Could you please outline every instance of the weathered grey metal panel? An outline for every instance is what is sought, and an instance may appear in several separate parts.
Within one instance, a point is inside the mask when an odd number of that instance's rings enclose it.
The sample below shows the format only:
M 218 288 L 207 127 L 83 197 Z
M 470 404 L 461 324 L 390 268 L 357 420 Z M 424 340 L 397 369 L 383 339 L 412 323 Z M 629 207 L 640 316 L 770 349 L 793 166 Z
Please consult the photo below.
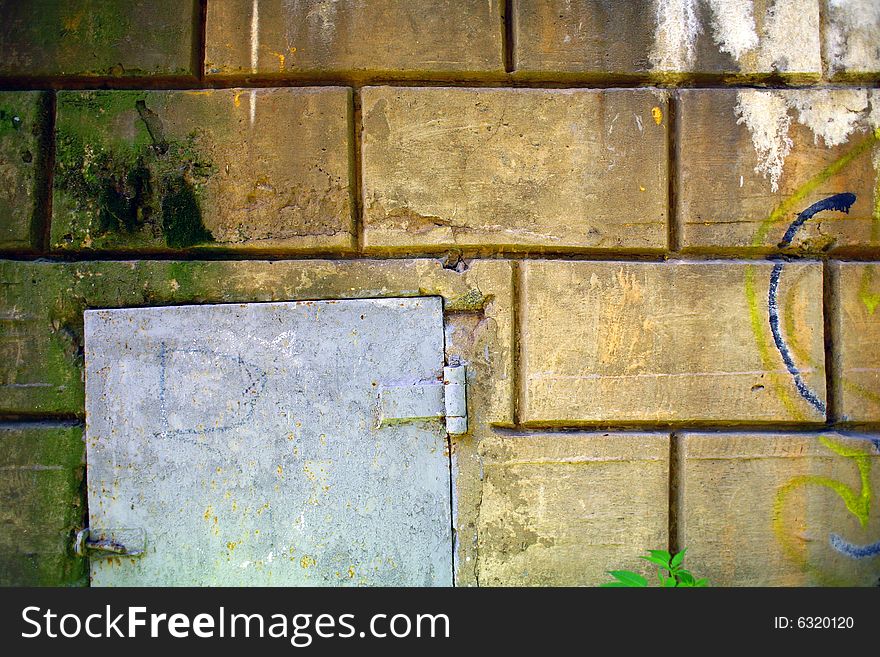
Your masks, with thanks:
M 383 384 L 403 385 L 443 379 L 443 323 L 441 298 L 417 298 L 190 306 L 86 311 L 85 320 L 87 448 L 90 525 L 94 528 L 144 528 L 148 537 L 145 556 L 92 559 L 93 585 L 452 585 L 449 461 L 442 419 L 379 425 L 379 390 Z

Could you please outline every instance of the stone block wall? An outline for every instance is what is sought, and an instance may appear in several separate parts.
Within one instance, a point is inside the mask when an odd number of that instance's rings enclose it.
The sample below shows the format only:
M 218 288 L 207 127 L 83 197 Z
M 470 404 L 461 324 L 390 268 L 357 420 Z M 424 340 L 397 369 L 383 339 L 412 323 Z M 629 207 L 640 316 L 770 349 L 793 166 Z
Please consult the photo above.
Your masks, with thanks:
M 649 549 L 688 549 L 687 564 L 714 585 L 879 585 L 880 581 L 880 41 L 880 6 L 871 0 L 301 0 L 0 1 L 0 546 L 0 584 L 88 585 L 87 564 L 73 555 L 70 540 L 85 518 L 83 311 L 90 308 L 252 301 L 440 295 L 444 300 L 447 357 L 468 364 L 470 430 L 452 441 L 456 583 L 460 585 L 595 585 L 612 569 L 644 570 L 637 556 Z

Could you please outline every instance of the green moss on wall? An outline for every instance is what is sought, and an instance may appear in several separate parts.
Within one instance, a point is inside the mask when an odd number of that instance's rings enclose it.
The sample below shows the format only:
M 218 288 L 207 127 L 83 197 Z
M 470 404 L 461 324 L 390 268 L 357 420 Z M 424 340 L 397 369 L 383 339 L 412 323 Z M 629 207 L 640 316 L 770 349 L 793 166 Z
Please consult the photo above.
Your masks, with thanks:
M 185 248 L 212 241 L 213 237 L 202 221 L 201 201 L 198 190 L 214 173 L 214 166 L 199 150 L 196 133 L 180 138 L 167 135 L 161 118 L 167 95 L 144 92 L 114 92 L 59 93 L 55 178 L 56 216 L 67 228 L 64 238 L 68 243 L 86 247 L 142 246 L 147 247 L 163 244 L 171 248 Z
M 85 507 L 83 492 L 84 465 L 84 445 L 80 426 L 30 425 L 8 425 L 0 428 L 0 551 L 0 585 L 55 586 L 83 585 L 87 583 L 86 563 L 72 554 L 73 536 L 83 526 Z

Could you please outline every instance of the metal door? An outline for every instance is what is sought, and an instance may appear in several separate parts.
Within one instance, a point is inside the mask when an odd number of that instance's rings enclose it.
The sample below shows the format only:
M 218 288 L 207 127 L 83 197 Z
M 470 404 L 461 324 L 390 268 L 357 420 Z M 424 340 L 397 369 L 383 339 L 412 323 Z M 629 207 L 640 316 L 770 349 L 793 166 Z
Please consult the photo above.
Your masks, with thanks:
M 450 473 L 446 434 L 441 418 L 382 422 L 380 391 L 391 383 L 397 389 L 442 384 L 444 353 L 442 301 L 439 297 L 412 298 L 211 305 L 86 311 L 85 319 L 87 466 L 90 529 L 93 541 L 111 550 L 144 551 L 140 556 L 96 556 L 91 559 L 92 585 L 452 585 Z

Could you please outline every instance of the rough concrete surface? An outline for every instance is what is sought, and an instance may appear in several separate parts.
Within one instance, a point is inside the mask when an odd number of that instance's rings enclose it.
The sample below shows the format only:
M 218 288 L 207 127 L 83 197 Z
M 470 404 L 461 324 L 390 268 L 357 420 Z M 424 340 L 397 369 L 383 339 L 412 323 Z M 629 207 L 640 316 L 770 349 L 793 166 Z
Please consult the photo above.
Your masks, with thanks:
M 352 247 L 351 152 L 349 138 L 351 91 L 345 88 L 308 87 L 292 89 L 173 91 L 119 91 L 63 92 L 59 94 L 51 247 L 60 250 L 169 250 L 185 248 L 301 251 L 334 248 L 345 251 Z
M 666 246 L 667 95 L 660 90 L 556 90 L 458 89 L 371 87 L 362 91 L 363 137 L 364 246 L 371 251 L 396 250 L 447 246 L 513 248 L 524 247 L 657 250 Z
M 848 436 L 830 432 L 811 434 L 685 434 L 680 436 L 679 545 L 688 547 L 687 559 L 694 572 L 709 579 L 713 586 L 774 586 L 845 585 L 876 586 L 878 581 L 877 555 L 880 550 L 880 515 L 874 492 L 880 484 L 880 437 L 873 434 Z
M 745 89 L 682 90 L 679 94 L 680 143 L 678 148 L 677 211 L 682 249 L 733 252 L 766 252 L 779 250 L 786 233 L 798 216 L 834 194 L 846 193 L 856 195 L 845 211 L 825 208 L 798 228 L 785 248 L 816 253 L 831 250 L 877 248 L 880 237 L 875 199 L 879 175 L 875 160 L 880 94 L 866 88 L 847 89 L 767 90 Z
M 42 215 L 46 181 L 41 169 L 45 166 L 45 149 L 48 115 L 47 98 L 44 92 L 0 92 L 0 249 L 11 249 L 29 251 L 41 245 Z
M 0 0 L 0 15 L 4 16 L 0 28 L 0 75 L 23 76 L 131 77 L 148 76 L 186 76 L 194 78 L 198 69 L 195 65 L 197 55 L 199 3 L 195 0 L 28 0 Z
M 418 2 L 407 0 L 345 0 L 329 2 L 314 0 L 278 1 L 225 0 L 208 4 L 205 73 L 210 76 L 221 76 L 254 74 L 259 76 L 324 75 L 335 73 L 397 73 L 405 75 L 456 74 L 503 70 L 501 41 L 502 35 L 501 2 L 461 2 L 457 0 L 434 0 Z
M 496 435 L 483 441 L 480 448 L 482 463 L 482 496 L 479 519 L 479 581 L 480 585 L 533 586 L 597 585 L 610 579 L 606 570 L 625 569 L 649 573 L 648 565 L 637 557 L 648 549 L 664 549 L 667 544 L 669 449 L 668 434 L 586 433 L 572 434 Z
M 81 427 L 49 423 L 27 424 L 0 425 L 0 499 L 4 500 L 0 508 L 0 583 L 5 586 L 60 586 L 83 585 L 87 580 L 86 567 L 82 559 L 74 558 L 71 552 L 73 534 L 82 526 L 85 509 L 80 493 L 85 472 L 83 434 Z
M 836 391 L 841 419 L 857 422 L 880 422 L 880 355 L 876 346 L 880 343 L 880 272 L 880 263 L 867 263 L 835 263 L 833 273 L 835 309 L 832 319 L 836 366 L 834 370 Z
M 743 422 L 824 421 L 825 382 L 822 319 L 822 272 L 819 263 L 787 263 L 779 269 L 773 314 L 769 294 L 774 264 L 719 261 L 653 263 L 573 262 L 549 261 L 523 263 L 521 386 L 522 421 L 531 425 L 626 421 L 643 423 L 708 421 Z M 789 355 L 798 376 L 788 369 L 782 352 Z

